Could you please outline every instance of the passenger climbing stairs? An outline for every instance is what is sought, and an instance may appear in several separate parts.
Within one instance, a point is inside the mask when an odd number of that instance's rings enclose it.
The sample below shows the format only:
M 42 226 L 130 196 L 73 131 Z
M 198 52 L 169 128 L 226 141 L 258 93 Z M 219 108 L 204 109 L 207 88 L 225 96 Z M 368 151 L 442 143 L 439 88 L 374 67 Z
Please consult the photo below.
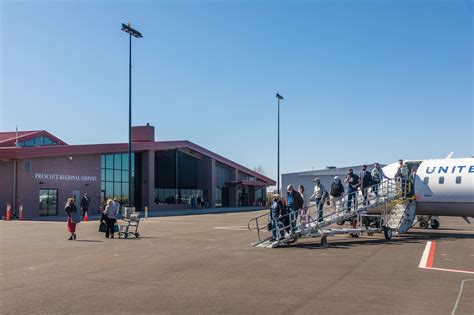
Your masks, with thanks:
M 411 191 L 410 182 L 402 179 L 387 179 L 379 184 L 368 188 L 367 196 L 365 201 L 361 191 L 357 192 L 351 207 L 347 207 L 348 194 L 343 196 L 341 209 L 335 209 L 325 205 L 323 209 L 324 214 L 322 218 L 317 218 L 316 208 L 314 204 L 309 210 L 309 215 L 305 218 L 298 218 L 295 229 L 291 230 L 291 224 L 284 226 L 277 224 L 271 224 L 270 213 L 264 214 L 248 221 L 248 230 L 257 232 L 257 239 L 252 245 L 256 247 L 272 248 L 292 244 L 300 238 L 311 237 L 319 237 L 322 246 L 327 246 L 327 237 L 339 234 L 348 234 L 357 237 L 363 233 L 370 235 L 374 233 L 383 233 L 386 239 L 391 239 L 393 232 L 397 235 L 406 233 L 412 225 L 415 218 L 415 207 L 414 198 L 409 196 Z M 293 214 L 289 213 L 279 218 L 280 222 L 296 220 Z M 340 227 L 346 222 L 352 223 L 350 228 Z M 285 236 L 281 238 L 282 230 Z M 272 232 L 276 237 L 272 237 Z

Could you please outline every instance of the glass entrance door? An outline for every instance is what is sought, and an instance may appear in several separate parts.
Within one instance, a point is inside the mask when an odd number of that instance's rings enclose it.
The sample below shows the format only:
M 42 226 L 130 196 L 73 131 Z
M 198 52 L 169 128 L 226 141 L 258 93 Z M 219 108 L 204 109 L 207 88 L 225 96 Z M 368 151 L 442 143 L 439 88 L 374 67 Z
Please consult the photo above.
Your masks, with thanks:
M 40 189 L 39 194 L 39 214 L 42 215 L 57 215 L 58 213 L 58 203 L 57 205 L 58 197 L 58 190 L 56 189 Z

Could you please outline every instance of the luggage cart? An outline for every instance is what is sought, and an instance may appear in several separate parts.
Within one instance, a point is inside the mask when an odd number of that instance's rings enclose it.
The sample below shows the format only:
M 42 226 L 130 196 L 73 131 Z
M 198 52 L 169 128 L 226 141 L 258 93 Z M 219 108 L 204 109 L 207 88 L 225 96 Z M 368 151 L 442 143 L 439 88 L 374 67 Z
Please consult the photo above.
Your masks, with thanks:
M 131 234 L 138 238 L 140 237 L 140 233 L 139 235 L 138 230 L 140 220 L 139 213 L 132 213 L 128 216 L 130 217 L 124 217 L 122 220 L 126 223 L 124 224 L 120 224 L 120 229 L 118 233 L 119 238 L 123 238 L 121 237 L 127 238 Z M 134 227 L 134 232 L 130 230 L 133 230 Z

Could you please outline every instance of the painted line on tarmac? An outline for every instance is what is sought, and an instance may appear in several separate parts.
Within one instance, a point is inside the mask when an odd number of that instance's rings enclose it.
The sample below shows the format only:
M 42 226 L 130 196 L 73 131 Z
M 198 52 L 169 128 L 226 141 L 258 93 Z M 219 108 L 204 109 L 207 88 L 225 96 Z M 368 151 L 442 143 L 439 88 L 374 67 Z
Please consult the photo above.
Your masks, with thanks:
M 457 273 L 474 274 L 474 271 L 460 270 L 455 269 L 451 269 L 439 268 L 432 267 L 428 268 L 425 269 L 427 269 L 441 271 L 453 272 Z
M 420 261 L 419 268 L 432 270 L 443 271 L 459 273 L 474 274 L 474 271 L 461 270 L 455 269 L 450 269 L 433 267 L 435 250 L 436 246 L 436 242 L 434 241 L 428 241 Z
M 474 281 L 474 279 L 463 279 L 460 286 L 460 290 L 456 300 L 455 304 L 451 313 L 451 315 L 453 315 L 455 314 L 461 298 L 463 291 L 464 287 L 464 283 L 470 281 Z
M 248 227 L 242 226 L 228 226 L 226 227 L 214 227 L 214 229 L 221 230 L 226 230 L 243 231 L 248 231 Z
M 425 268 L 425 270 L 428 266 L 427 266 L 430 255 L 431 257 L 431 263 L 429 266 L 430 267 L 432 266 L 433 258 L 434 254 L 435 242 L 429 241 L 427 243 L 421 259 L 420 261 L 419 268 Z

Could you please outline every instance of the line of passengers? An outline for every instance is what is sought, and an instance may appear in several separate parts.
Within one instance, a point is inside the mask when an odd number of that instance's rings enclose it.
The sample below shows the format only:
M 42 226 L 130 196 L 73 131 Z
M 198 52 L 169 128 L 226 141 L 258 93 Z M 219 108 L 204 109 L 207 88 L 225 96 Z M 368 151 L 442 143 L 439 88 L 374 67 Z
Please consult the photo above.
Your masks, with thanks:
M 346 207 L 343 209 L 343 204 L 345 191 L 344 187 L 339 176 L 335 176 L 330 188 L 329 193 L 326 189 L 318 177 L 314 179 L 315 184 L 312 196 L 308 196 L 303 186 L 299 184 L 297 192 L 291 184 L 287 186 L 286 206 L 285 201 L 279 194 L 273 194 L 270 209 L 270 220 L 267 228 L 272 231 L 273 240 L 277 238 L 277 233 L 279 230 L 280 238 L 285 238 L 285 232 L 294 239 L 296 230 L 297 219 L 299 217 L 302 229 L 304 230 L 309 221 L 309 209 L 311 200 L 315 202 L 317 218 L 318 222 L 322 222 L 324 218 L 323 211 L 324 204 L 327 203 L 338 216 L 342 210 L 349 212 L 353 209 L 357 209 L 357 197 L 359 188 L 362 194 L 362 201 L 364 205 L 369 205 L 369 188 L 378 197 L 380 184 L 385 179 L 389 179 L 384 173 L 379 163 L 375 163 L 374 168 L 370 171 L 367 170 L 367 165 L 363 165 L 360 175 L 354 174 L 353 169 L 349 169 L 344 181 L 347 186 L 347 200 Z M 399 160 L 399 165 L 395 177 L 397 178 L 414 179 L 415 171 L 409 176 L 407 165 L 403 163 L 403 160 Z M 400 188 L 404 190 L 405 186 Z

